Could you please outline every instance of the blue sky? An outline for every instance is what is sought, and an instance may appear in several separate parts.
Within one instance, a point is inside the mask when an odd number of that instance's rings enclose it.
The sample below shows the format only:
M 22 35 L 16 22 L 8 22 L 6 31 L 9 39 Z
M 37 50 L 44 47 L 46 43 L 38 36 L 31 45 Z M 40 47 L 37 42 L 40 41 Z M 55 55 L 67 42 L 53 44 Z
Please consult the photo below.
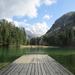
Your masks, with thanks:
M 22 26 L 26 29 L 27 33 L 30 32 L 32 33 L 30 34 L 33 34 L 37 36 L 40 36 L 46 33 L 49 28 L 50 30 L 50 28 L 55 21 L 56 20 L 64 14 L 72 11 L 75 11 L 75 0 L 9 0 L 9 2 L 6 0 L 1 0 L 0 5 L 0 12 L 1 10 L 0 14 L 0 18 L 4 18 L 8 20 L 8 21 L 12 21 L 18 26 Z M 7 10 L 6 8 L 7 6 Z

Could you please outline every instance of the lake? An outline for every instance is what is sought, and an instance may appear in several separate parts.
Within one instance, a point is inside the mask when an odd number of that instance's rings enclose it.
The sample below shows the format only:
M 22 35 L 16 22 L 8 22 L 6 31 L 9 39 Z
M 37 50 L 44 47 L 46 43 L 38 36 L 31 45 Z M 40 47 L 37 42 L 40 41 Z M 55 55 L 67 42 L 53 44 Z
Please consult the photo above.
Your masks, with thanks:
M 39 48 L 34 48 L 30 47 L 32 48 L 0 48 L 0 68 L 8 64 L 9 63 L 10 63 L 19 57 L 23 55 L 30 54 L 47 54 L 52 57 L 57 61 L 62 64 L 62 65 L 68 69 L 73 73 L 75 74 L 75 49 L 73 48 L 45 48 L 39 47 L 41 48 L 37 47 Z

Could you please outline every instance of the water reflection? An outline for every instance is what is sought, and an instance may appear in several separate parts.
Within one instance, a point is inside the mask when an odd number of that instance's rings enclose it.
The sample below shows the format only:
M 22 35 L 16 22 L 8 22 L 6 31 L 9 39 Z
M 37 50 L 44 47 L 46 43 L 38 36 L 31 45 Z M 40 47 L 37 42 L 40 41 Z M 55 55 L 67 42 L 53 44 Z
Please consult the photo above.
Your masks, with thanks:
M 66 49 L 51 48 L 41 48 L 43 47 L 38 48 L 34 48 L 30 47 L 31 48 L 20 48 L 22 49 L 18 48 L 0 48 L 0 62 L 11 62 L 18 58 L 19 57 L 23 55 L 30 54 L 47 54 L 51 56 L 55 59 L 62 64 L 67 68 L 74 73 L 75 71 L 75 50 L 73 49 L 68 49 L 64 50 Z

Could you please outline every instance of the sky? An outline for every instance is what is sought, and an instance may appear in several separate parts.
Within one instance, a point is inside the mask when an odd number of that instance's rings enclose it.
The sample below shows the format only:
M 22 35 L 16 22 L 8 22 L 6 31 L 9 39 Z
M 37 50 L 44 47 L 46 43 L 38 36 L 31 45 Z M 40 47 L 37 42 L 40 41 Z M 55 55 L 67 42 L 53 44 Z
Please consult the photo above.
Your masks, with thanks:
M 36 36 L 40 36 L 45 34 L 51 27 L 54 22 L 60 17 L 64 14 L 70 12 L 75 11 L 75 0 L 0 0 L 0 19 L 5 19 L 9 21 L 10 22 L 14 22 L 15 25 L 19 27 L 24 27 L 26 31 L 27 34 L 31 34 Z

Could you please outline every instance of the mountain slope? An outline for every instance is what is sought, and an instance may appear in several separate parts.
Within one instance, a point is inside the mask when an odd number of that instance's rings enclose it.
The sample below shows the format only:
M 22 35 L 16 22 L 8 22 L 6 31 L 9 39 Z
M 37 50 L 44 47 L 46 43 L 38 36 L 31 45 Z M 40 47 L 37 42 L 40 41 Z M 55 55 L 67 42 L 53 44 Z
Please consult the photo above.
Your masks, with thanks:
M 69 12 L 69 13 L 63 15 L 63 16 L 56 20 L 54 24 L 52 26 L 50 29 L 47 33 L 49 33 L 50 31 L 54 31 L 57 28 L 59 29 L 59 28 L 63 28 L 68 26 L 71 26 L 71 27 L 75 25 L 75 12 Z M 59 28 L 58 28 L 59 27 Z
M 45 37 L 43 37 L 46 42 L 48 42 L 49 45 L 75 45 L 75 12 L 70 12 L 66 14 L 65 14 L 55 21 L 55 22 L 50 29 L 44 36 Z

